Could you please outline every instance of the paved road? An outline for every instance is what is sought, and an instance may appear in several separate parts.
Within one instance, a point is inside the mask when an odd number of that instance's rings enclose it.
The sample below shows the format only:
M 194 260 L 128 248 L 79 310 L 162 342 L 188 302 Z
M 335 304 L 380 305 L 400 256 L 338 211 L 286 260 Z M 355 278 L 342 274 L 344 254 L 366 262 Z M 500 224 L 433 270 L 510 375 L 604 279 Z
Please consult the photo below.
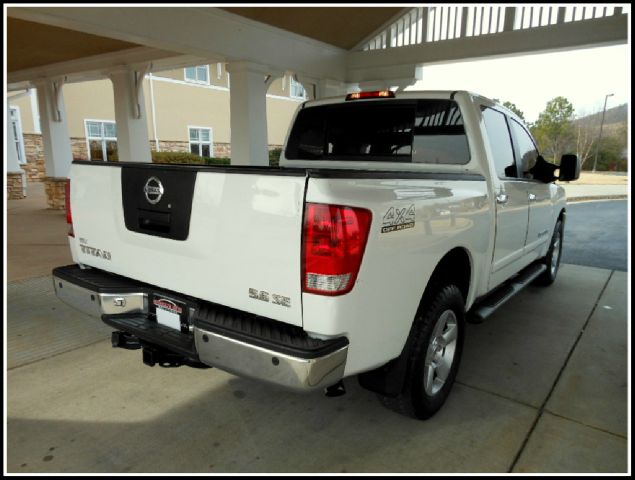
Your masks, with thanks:
M 627 200 L 617 201 L 599 201 L 568 204 L 567 211 L 567 221 L 565 227 L 565 231 L 562 262 L 614 270 L 627 271 Z

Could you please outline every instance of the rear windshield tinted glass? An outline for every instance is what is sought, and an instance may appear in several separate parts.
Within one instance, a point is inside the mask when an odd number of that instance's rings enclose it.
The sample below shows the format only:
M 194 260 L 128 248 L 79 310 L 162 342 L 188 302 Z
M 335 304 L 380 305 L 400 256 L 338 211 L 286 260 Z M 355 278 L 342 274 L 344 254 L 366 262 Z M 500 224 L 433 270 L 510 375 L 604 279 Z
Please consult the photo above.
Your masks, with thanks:
M 469 160 L 469 152 L 462 119 L 458 105 L 452 100 L 393 101 L 354 102 L 342 104 L 308 107 L 299 112 L 290 135 L 285 155 L 289 160 L 327 160 L 449 164 L 466 164 Z

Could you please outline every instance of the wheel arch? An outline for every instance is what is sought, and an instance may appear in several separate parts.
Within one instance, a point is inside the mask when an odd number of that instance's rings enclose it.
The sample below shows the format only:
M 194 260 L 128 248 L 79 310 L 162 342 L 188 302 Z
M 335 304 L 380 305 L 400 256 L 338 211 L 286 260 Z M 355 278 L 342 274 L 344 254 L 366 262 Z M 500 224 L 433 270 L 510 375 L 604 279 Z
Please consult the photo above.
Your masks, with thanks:
M 457 286 L 463 297 L 464 305 L 467 304 L 474 274 L 473 259 L 468 249 L 459 245 L 451 249 L 438 261 L 423 290 L 417 312 L 427 304 L 438 288 L 453 284 Z M 386 364 L 376 369 L 360 374 L 358 380 L 362 387 L 385 396 L 396 396 L 402 391 L 407 371 L 407 359 L 411 346 L 412 336 L 410 332 L 400 355 Z M 413 317 L 411 327 L 411 333 L 415 321 Z
M 474 264 L 472 256 L 467 248 L 459 246 L 451 249 L 440 259 L 429 278 L 422 294 L 421 302 L 425 302 L 425 297 L 429 294 L 431 290 L 440 285 L 444 286 L 453 282 L 458 287 L 462 294 L 465 304 L 468 300 L 471 286 L 473 284 Z

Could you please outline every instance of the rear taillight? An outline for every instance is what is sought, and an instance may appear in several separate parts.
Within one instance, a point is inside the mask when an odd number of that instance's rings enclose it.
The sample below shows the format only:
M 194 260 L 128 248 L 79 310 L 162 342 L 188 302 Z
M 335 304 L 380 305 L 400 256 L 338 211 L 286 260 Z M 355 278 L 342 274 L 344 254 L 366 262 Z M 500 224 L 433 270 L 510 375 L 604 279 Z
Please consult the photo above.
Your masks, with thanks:
M 332 205 L 308 203 L 305 212 L 303 240 L 303 292 L 325 295 L 340 295 L 349 292 L 354 286 L 360 267 L 368 236 L 372 215 L 368 209 Z
M 74 236 L 71 207 L 70 179 L 66 182 L 65 189 L 65 199 L 66 217 L 67 223 L 69 226 L 68 236 Z

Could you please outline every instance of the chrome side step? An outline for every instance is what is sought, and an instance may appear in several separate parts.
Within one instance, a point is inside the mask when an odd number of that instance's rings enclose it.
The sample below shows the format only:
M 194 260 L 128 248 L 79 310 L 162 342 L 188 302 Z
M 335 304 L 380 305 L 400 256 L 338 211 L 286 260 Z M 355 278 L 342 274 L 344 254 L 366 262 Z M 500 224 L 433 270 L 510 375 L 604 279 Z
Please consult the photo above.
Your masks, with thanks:
M 470 311 L 467 318 L 470 323 L 481 323 L 495 312 L 499 308 L 530 284 L 533 280 L 545 271 L 547 267 L 545 264 L 534 264 L 526 268 L 520 272 L 514 277 L 479 301 Z

